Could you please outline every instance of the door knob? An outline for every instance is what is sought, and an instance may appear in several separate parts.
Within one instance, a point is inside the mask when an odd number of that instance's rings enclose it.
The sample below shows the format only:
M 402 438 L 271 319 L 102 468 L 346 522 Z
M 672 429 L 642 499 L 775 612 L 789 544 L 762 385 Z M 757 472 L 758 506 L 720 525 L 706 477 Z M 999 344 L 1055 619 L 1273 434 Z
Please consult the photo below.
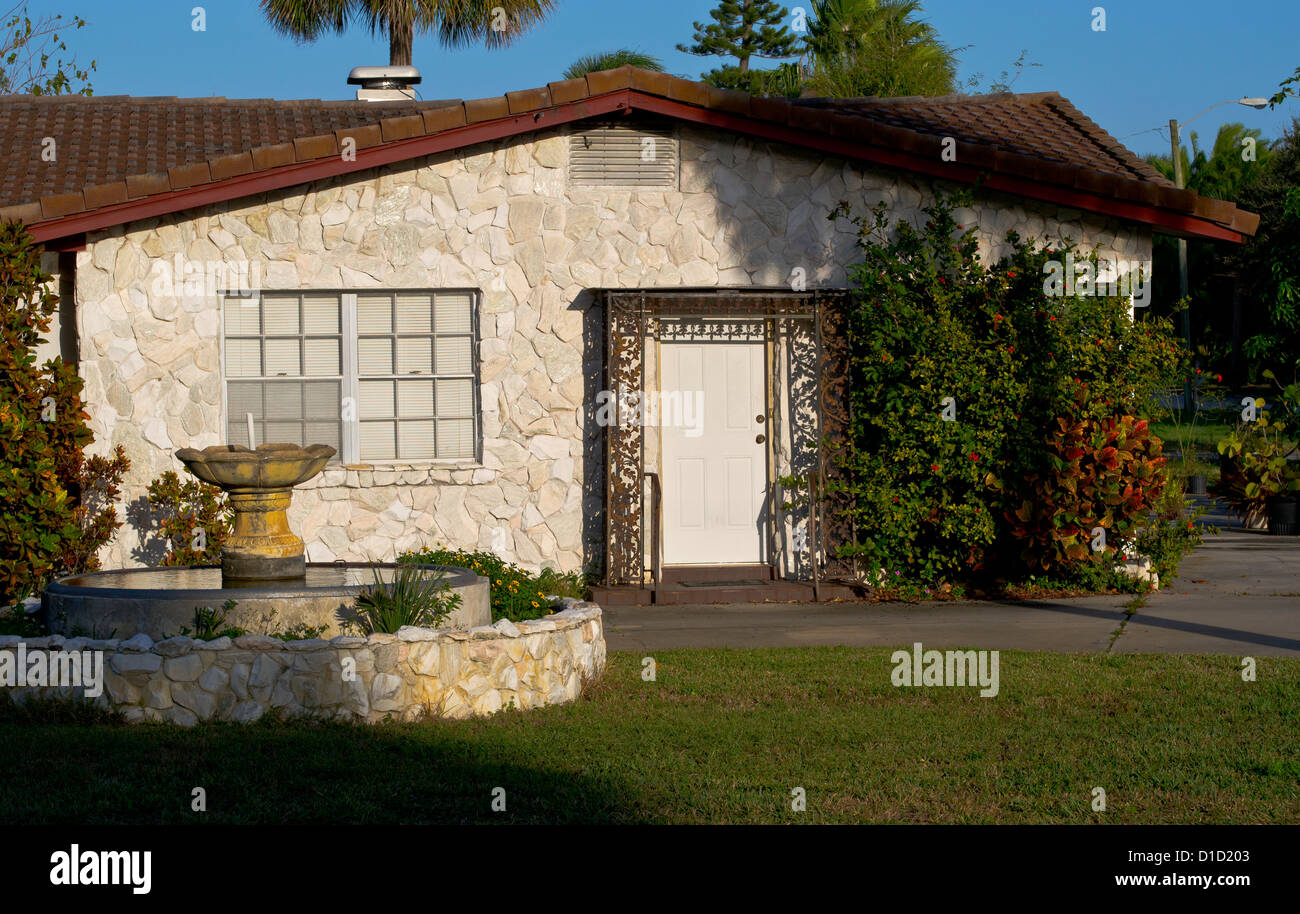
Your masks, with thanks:
M 760 433 L 755 438 L 756 443 L 760 444 L 764 443 L 766 439 L 764 434 Z
M 766 421 L 766 417 L 763 413 L 756 416 L 756 423 L 762 424 Z

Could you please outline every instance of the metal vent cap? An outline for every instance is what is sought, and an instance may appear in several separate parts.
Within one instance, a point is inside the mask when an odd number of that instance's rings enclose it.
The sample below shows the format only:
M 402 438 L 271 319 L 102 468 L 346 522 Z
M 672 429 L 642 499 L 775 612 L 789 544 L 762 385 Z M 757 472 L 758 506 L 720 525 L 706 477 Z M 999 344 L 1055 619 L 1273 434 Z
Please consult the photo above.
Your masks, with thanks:
M 347 79 L 348 85 L 359 85 L 364 88 L 377 89 L 402 89 L 420 83 L 422 79 L 417 68 L 413 66 L 360 66 L 352 69 Z

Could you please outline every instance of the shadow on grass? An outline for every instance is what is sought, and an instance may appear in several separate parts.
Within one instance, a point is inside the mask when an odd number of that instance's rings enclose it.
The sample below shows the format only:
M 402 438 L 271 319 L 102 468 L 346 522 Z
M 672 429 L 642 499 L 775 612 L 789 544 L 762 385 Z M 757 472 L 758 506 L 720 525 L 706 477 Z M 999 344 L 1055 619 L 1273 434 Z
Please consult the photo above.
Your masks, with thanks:
M 373 725 L 295 721 L 245 725 L 216 723 L 185 729 L 164 725 L 131 725 L 65 702 L 18 707 L 0 703 L 0 743 L 6 747 L 6 775 L 0 782 L 0 824 L 367 824 L 641 823 L 658 820 L 644 811 L 663 806 L 615 777 L 583 774 L 583 759 L 574 758 L 572 768 L 522 762 L 528 740 L 538 739 L 531 721 L 384 723 Z M 195 787 L 204 789 L 207 812 L 191 810 Z M 552 760 L 567 756 L 554 747 L 547 753 Z M 493 802 L 503 797 L 505 810 L 493 810 Z

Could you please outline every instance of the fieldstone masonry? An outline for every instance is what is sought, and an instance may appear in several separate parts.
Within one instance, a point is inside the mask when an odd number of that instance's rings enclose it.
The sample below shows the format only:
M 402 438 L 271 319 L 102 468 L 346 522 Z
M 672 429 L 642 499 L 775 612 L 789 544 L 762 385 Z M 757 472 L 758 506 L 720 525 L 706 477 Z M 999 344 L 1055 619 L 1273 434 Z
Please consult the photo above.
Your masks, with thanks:
M 134 464 L 122 495 L 128 503 L 141 499 L 146 484 L 164 470 L 180 468 L 171 455 L 177 447 L 216 445 L 224 440 L 221 302 L 212 295 L 175 295 L 158 278 L 175 261 L 249 264 L 266 290 L 471 287 L 481 291 L 478 362 L 482 416 L 482 460 L 330 468 L 297 492 L 290 520 L 306 542 L 309 561 L 392 559 L 399 552 L 436 541 L 458 548 L 487 548 L 534 570 L 545 563 L 573 571 L 602 552 L 591 531 L 601 531 L 603 451 L 589 394 L 601 369 L 594 288 L 784 285 L 800 267 L 809 288 L 842 286 L 854 253 L 854 226 L 826 219 L 837 200 L 848 199 L 861 211 L 883 199 L 895 216 L 919 222 L 935 188 L 930 181 L 721 132 L 681 127 L 679 187 L 653 190 L 570 186 L 566 181 L 567 136 L 555 131 L 476 147 L 90 234 L 77 259 L 76 290 L 80 366 L 98 451 L 123 444 Z M 988 192 L 959 219 L 978 226 L 984 252 L 997 256 L 1009 228 L 1041 240 L 1067 237 L 1128 260 L 1150 259 L 1150 232 L 1125 223 Z M 145 562 L 137 531 L 127 526 L 102 558 L 108 568 Z
M 130 722 L 165 721 L 189 727 L 203 720 L 255 721 L 267 713 L 291 717 L 310 716 L 376 721 L 391 717 L 410 720 L 429 715 L 446 718 L 485 716 L 511 706 L 526 709 L 570 702 L 603 673 L 607 658 L 599 606 L 567 599 L 566 608 L 543 619 L 513 623 L 507 620 L 465 631 L 401 628 L 398 633 L 286 642 L 258 634 L 203 642 L 177 636 L 156 643 L 143 634 L 124 640 L 49 637 L 25 639 L 26 651 L 104 651 L 104 693 L 94 702 L 122 712 Z M 78 697 L 81 688 L 26 686 L 6 690 L 16 699 Z M 19 637 L 0 637 L 0 651 L 17 652 Z

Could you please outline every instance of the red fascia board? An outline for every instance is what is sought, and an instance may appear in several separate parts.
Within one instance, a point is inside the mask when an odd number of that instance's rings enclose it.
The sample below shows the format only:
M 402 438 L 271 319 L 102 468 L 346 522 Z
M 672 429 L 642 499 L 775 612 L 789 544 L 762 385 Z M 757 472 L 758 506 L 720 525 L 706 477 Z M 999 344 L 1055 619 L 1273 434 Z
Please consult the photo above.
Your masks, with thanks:
M 713 127 L 964 183 L 974 183 L 983 178 L 983 187 L 1157 226 L 1176 234 L 1238 242 L 1245 240 L 1242 234 L 1203 219 L 1069 189 L 991 173 L 956 163 L 946 163 L 883 147 L 877 147 L 678 102 L 628 89 L 623 89 L 557 106 L 460 127 L 427 136 L 409 138 L 357 151 L 355 161 L 345 161 L 339 156 L 293 164 L 176 191 L 162 193 L 29 226 L 33 238 L 42 242 L 215 203 L 219 203 L 540 130 L 604 114 L 635 109 Z
M 286 165 L 191 188 L 152 195 L 99 209 L 31 225 L 27 228 L 36 241 L 43 242 L 194 208 L 241 198 L 409 160 L 544 129 L 605 114 L 626 110 L 629 102 L 626 89 L 568 104 L 460 127 L 427 136 L 414 137 L 356 151 L 355 161 L 346 161 L 339 156 Z

